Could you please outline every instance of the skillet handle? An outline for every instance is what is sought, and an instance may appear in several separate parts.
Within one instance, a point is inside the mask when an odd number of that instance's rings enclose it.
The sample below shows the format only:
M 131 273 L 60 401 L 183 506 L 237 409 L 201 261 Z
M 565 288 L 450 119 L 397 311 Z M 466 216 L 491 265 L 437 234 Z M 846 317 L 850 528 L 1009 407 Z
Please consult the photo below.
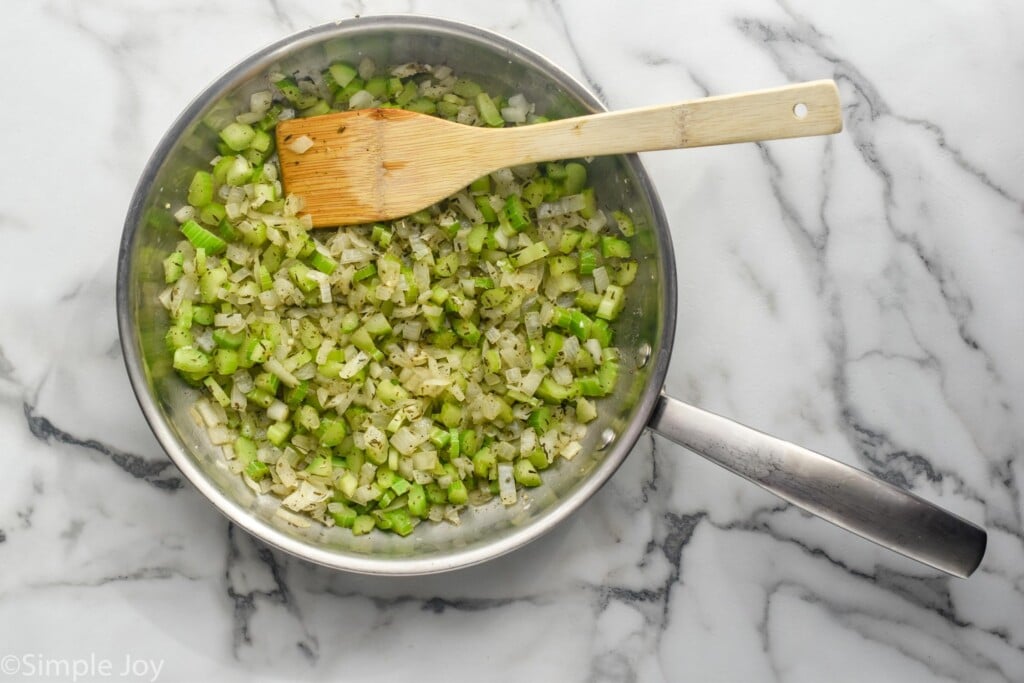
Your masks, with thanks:
M 652 412 L 649 427 L 669 439 L 738 474 L 802 509 L 887 548 L 949 574 L 963 578 L 970 576 L 979 565 L 985 552 L 987 536 L 983 529 L 933 504 L 862 471 L 817 453 L 684 403 L 662 394 Z

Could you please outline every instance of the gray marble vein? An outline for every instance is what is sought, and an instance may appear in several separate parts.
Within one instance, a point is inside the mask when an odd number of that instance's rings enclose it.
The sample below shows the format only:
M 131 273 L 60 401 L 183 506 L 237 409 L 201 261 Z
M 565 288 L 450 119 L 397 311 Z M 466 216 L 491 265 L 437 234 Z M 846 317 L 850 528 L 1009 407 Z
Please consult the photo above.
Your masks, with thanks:
M 82 439 L 57 427 L 46 417 L 36 413 L 34 406 L 26 402 L 23 406 L 24 416 L 31 434 L 45 444 L 51 441 L 93 451 L 107 458 L 118 467 L 133 477 L 144 481 L 159 489 L 171 492 L 182 487 L 182 480 L 178 475 L 164 473 L 174 471 L 170 461 L 162 458 L 155 461 L 150 461 L 138 455 L 122 451 L 95 439 Z

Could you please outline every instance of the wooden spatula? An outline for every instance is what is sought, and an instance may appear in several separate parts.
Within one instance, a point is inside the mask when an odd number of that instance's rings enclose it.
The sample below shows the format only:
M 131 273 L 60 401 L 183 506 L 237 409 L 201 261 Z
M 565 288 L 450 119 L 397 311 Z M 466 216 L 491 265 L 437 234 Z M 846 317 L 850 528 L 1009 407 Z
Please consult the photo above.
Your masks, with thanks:
M 822 80 L 765 90 L 715 97 L 674 104 L 585 116 L 532 125 L 504 128 L 473 127 L 399 109 L 368 109 L 283 121 L 277 127 L 277 146 L 286 191 L 301 196 L 316 228 L 392 219 L 411 214 L 461 190 L 475 179 L 500 168 L 534 162 L 665 149 L 684 148 L 837 133 L 843 128 L 838 94 L 834 81 Z

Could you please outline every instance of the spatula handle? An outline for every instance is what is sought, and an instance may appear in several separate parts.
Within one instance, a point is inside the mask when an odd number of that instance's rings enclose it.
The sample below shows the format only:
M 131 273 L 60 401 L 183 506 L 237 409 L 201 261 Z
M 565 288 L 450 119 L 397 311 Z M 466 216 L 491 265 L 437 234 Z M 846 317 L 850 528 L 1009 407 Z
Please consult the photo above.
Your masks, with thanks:
M 674 104 L 592 115 L 503 130 L 502 134 L 515 152 L 515 158 L 503 160 L 509 165 L 557 159 L 758 141 L 836 133 L 842 129 L 841 109 L 836 84 L 830 80 L 820 80 L 771 89 L 714 97 Z

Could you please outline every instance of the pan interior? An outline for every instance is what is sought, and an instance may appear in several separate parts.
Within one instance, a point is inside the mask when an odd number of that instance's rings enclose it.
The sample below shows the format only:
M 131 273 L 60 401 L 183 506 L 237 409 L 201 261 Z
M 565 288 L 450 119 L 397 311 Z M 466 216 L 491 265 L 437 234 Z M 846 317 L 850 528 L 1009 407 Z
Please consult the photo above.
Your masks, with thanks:
M 599 402 L 600 419 L 592 425 L 582 454 L 545 472 L 544 485 L 528 491 L 514 507 L 506 509 L 498 500 L 463 513 L 461 526 L 422 524 L 408 537 L 377 533 L 355 538 L 348 530 L 314 525 L 299 530 L 274 514 L 278 499 L 255 495 L 226 466 L 222 456 L 188 414 L 190 404 L 199 396 L 173 372 L 162 334 L 169 321 L 156 299 L 163 287 L 161 261 L 181 237 L 167 207 L 180 205 L 193 173 L 215 155 L 216 132 L 207 124 L 227 110 L 240 112 L 252 92 L 269 88 L 269 72 L 297 73 L 322 68 L 334 60 L 356 62 L 368 54 L 379 66 L 410 62 L 443 63 L 499 93 L 522 93 L 549 117 L 566 117 L 603 109 L 589 92 L 545 60 L 496 35 L 448 22 L 421 18 L 373 17 L 312 29 L 270 47 L 233 69 L 207 90 L 184 112 L 155 152 L 138 187 L 126 222 L 118 275 L 119 318 L 126 361 L 138 398 L 158 439 L 187 477 L 236 523 L 274 545 L 321 564 L 360 572 L 390 574 L 421 574 L 472 564 L 506 552 L 540 535 L 582 503 L 614 472 L 641 432 L 663 381 L 674 327 L 675 277 L 671 249 L 661 208 L 635 155 L 593 159 L 589 173 L 602 206 L 631 212 L 638 230 L 632 246 L 639 265 L 638 278 L 628 291 L 627 304 L 615 326 L 616 344 L 623 350 L 622 373 L 614 395 Z M 598 443 L 610 429 L 616 436 L 608 447 L 598 451 Z

